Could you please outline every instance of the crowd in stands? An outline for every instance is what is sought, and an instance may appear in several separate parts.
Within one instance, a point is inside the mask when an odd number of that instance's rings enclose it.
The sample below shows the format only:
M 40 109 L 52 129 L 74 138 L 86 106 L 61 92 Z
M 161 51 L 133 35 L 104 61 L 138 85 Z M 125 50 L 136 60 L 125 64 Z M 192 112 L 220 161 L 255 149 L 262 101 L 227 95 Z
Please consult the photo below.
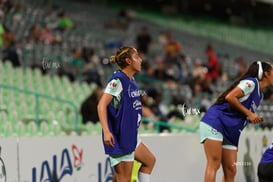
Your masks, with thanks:
M 159 120 L 165 122 L 170 122 L 174 120 L 184 121 L 186 116 L 181 110 L 181 106 L 188 108 L 197 108 L 201 113 L 205 111 L 214 100 L 223 87 L 222 83 L 228 84 L 245 71 L 247 64 L 243 57 L 239 57 L 235 60 L 230 60 L 234 66 L 233 76 L 226 72 L 218 55 L 216 47 L 208 42 L 207 47 L 204 47 L 204 54 L 207 60 L 203 60 L 197 56 L 192 58 L 184 51 L 182 42 L 173 34 L 173 30 L 162 27 L 162 32 L 156 35 L 152 34 L 148 26 L 134 26 L 133 34 L 130 29 L 132 24 L 134 24 L 134 19 L 130 11 L 123 9 L 117 15 L 117 17 L 103 23 L 105 29 L 119 29 L 121 34 L 126 34 L 130 30 L 130 37 L 135 38 L 129 43 L 136 47 L 142 55 L 143 61 L 142 70 L 136 77 L 140 86 L 147 94 L 143 96 L 144 116 L 155 120 Z M 63 35 L 74 30 L 81 29 L 81 24 L 74 21 L 69 11 L 62 8 L 52 6 L 49 11 L 44 11 L 42 21 L 28 22 L 28 28 L 23 36 L 19 37 L 7 26 L 13 24 L 7 21 L 23 21 L 25 17 L 23 12 L 27 11 L 28 5 L 7 0 L 1 2 L 1 10 L 0 15 L 1 19 L 0 32 L 1 36 L 0 43 L 2 61 L 11 61 L 14 67 L 26 66 L 26 61 L 22 52 L 30 46 L 35 47 L 44 46 L 52 46 L 52 50 L 59 46 L 61 50 L 58 57 L 66 56 L 61 64 L 61 68 L 54 71 L 61 76 L 65 75 L 69 77 L 71 81 L 96 83 L 100 89 L 104 84 L 107 73 L 106 69 L 114 70 L 115 68 L 109 63 L 105 62 L 104 56 L 109 57 L 111 52 L 105 55 L 105 51 L 97 51 L 98 47 L 86 46 L 82 45 L 78 46 L 72 39 L 68 46 L 67 40 L 63 40 Z M 99 96 L 98 92 L 93 92 L 80 109 L 83 114 L 83 123 L 90 121 L 97 122 L 97 116 L 86 116 L 86 106 L 92 108 L 92 114 L 96 112 L 95 107 L 89 104 L 94 102 Z M 27 66 L 39 66 L 45 74 L 50 71 L 43 68 L 41 63 L 37 64 L 31 64 Z M 112 46 L 115 49 L 127 43 L 127 40 L 123 40 L 120 44 Z M 271 92 L 268 91 L 266 99 L 272 98 Z M 160 131 L 164 131 L 169 128 L 162 127 Z M 103 45 L 100 49 L 106 49 Z M 12 15 L 11 20 L 7 18 Z M 88 17 L 91 19 L 97 17 Z M 65 52 L 61 49 L 65 48 Z

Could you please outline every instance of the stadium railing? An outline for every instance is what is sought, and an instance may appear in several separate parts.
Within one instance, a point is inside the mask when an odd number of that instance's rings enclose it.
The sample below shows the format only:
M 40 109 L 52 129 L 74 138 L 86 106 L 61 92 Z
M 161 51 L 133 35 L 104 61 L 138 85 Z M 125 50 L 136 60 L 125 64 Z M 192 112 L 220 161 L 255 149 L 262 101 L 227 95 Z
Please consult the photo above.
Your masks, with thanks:
M 35 117 L 34 119 L 38 127 L 40 123 L 40 112 L 39 108 L 40 104 L 39 99 L 42 98 L 56 102 L 63 104 L 67 104 L 71 106 L 73 110 L 74 116 L 74 131 L 77 132 L 78 132 L 79 128 L 79 116 L 78 109 L 76 105 L 76 104 L 69 100 L 62 99 L 57 97 L 53 97 L 45 94 L 43 94 L 28 90 L 19 88 L 15 86 L 4 84 L 0 84 L 0 88 L 5 89 L 7 89 L 15 92 L 19 92 L 26 95 L 33 95 L 35 98 Z

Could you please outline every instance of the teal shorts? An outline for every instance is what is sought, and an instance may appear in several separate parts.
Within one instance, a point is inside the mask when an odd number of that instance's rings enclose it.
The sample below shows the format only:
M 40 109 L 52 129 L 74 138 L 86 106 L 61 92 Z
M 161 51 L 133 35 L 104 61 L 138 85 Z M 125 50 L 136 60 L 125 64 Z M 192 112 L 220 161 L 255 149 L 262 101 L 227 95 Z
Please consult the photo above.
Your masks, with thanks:
M 208 139 L 218 141 L 222 141 L 222 148 L 233 150 L 237 150 L 237 147 L 233 145 L 230 144 L 223 139 L 223 135 L 214 128 L 207 124 L 201 121 L 200 124 L 200 143 L 204 143 L 206 139 Z
M 116 165 L 121 162 L 125 161 L 126 162 L 133 162 L 134 160 L 134 152 L 128 154 L 112 155 L 109 156 L 111 164 L 112 167 Z M 141 140 L 138 136 L 137 142 L 137 146 L 135 147 L 139 147 L 138 146 L 141 142 Z
M 134 152 L 127 154 L 115 155 L 111 155 L 109 156 L 111 164 L 112 167 L 120 163 L 121 162 L 125 161 L 126 162 L 133 162 L 134 160 Z

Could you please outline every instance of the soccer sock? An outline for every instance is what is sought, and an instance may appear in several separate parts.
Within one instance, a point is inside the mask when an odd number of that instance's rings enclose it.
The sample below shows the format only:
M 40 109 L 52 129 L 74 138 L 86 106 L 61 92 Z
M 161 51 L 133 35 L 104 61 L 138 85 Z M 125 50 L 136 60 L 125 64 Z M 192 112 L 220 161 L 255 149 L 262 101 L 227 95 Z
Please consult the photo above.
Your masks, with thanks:
M 138 175 L 138 182 L 150 182 L 150 174 L 139 172 Z

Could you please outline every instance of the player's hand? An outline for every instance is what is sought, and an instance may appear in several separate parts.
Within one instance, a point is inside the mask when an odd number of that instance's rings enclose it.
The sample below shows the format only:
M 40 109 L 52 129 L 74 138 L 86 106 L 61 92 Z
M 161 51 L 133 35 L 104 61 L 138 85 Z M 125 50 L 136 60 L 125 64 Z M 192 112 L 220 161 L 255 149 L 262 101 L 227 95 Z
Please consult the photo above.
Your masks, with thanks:
M 248 116 L 248 121 L 249 119 L 250 123 L 255 124 L 259 123 L 263 121 L 263 117 L 261 117 L 255 114 L 256 113 L 252 113 Z
M 105 132 L 104 135 L 104 143 L 109 146 L 112 147 L 114 147 L 114 138 L 111 132 Z

